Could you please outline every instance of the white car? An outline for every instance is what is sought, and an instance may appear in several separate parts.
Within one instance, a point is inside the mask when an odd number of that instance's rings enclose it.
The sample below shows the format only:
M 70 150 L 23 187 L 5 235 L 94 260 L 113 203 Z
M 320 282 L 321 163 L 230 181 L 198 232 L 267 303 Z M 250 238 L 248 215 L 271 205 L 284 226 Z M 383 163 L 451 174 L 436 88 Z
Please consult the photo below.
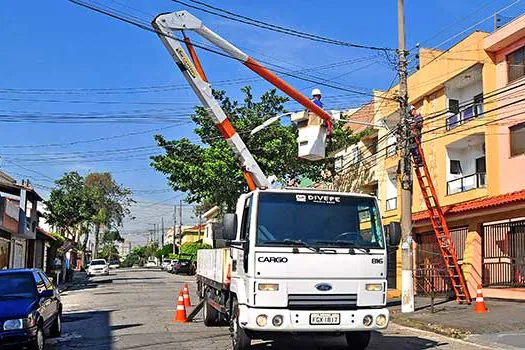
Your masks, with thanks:
M 146 268 L 152 268 L 157 267 L 157 265 L 155 261 L 148 261 L 145 265 Z
M 88 276 L 103 275 L 109 275 L 109 267 L 105 259 L 95 259 L 93 260 L 92 260 L 87 271 L 88 275 Z
M 171 264 L 171 259 L 164 259 L 162 263 L 161 268 L 162 270 L 166 270 Z

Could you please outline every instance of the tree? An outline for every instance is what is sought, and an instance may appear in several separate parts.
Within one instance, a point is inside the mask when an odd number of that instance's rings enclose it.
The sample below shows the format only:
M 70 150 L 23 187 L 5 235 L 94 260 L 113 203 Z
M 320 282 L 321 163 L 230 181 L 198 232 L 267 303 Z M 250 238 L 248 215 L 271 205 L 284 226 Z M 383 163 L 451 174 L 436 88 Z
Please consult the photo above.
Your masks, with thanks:
M 100 235 L 101 229 L 105 229 L 104 235 L 112 229 L 116 228 L 122 225 L 122 221 L 126 215 L 130 213 L 129 207 L 134 202 L 131 196 L 131 191 L 115 182 L 110 173 L 106 172 L 102 173 L 90 173 L 85 179 L 85 188 L 91 199 L 94 210 L 94 214 L 91 219 L 95 229 L 95 254 L 98 254 L 100 242 Z M 120 239 L 120 235 L 117 236 L 112 236 Z
M 104 245 L 100 251 L 98 253 L 97 258 L 101 258 L 105 259 L 108 263 L 112 261 L 119 260 L 119 254 L 117 249 L 113 243 L 109 243 L 109 244 Z
M 232 210 L 239 195 L 247 190 L 242 172 L 230 148 L 223 138 L 206 110 L 202 107 L 197 107 L 192 119 L 197 125 L 195 132 L 200 138 L 198 145 L 185 138 L 169 141 L 160 135 L 155 135 L 156 142 L 166 153 L 152 157 L 152 167 L 166 175 L 170 184 L 174 190 L 188 192 L 187 202 L 206 202 Z M 254 101 L 250 86 L 242 89 L 244 95 L 243 105 L 231 100 L 221 91 L 213 91 L 215 96 L 230 120 L 245 142 L 264 172 L 269 175 L 274 175 L 281 181 L 305 177 L 315 180 L 321 179 L 322 170 L 333 170 L 333 159 L 311 162 L 297 158 L 297 129 L 294 124 L 286 125 L 275 123 L 253 137 L 248 136 L 250 131 L 267 119 L 285 112 L 284 104 L 288 98 L 277 95 L 275 88 L 263 94 L 258 102 Z M 330 148 L 338 149 L 356 142 L 356 137 L 349 131 L 344 131 L 336 125 Z
M 48 223 L 52 226 L 56 226 L 61 233 L 71 237 L 75 233 L 84 236 L 83 249 L 85 250 L 91 229 L 95 231 L 95 247 L 94 254 L 96 258 L 99 251 L 99 242 L 101 238 L 105 246 L 114 245 L 114 241 L 122 241 L 122 237 L 116 229 L 121 226 L 123 218 L 129 214 L 129 206 L 133 203 L 130 190 L 116 183 L 110 173 L 91 173 L 84 178 L 76 172 L 65 173 L 62 178 L 56 181 L 56 187 L 51 191 L 49 200 L 44 202 L 47 208 L 45 216 Z M 102 229 L 103 236 L 99 237 Z
M 160 258 L 169 256 L 169 254 L 173 253 L 173 244 L 170 243 L 170 244 L 165 245 L 160 249 L 157 250 L 155 256 L 160 259 Z
M 48 224 L 57 228 L 62 234 L 73 235 L 74 230 L 85 232 L 89 223 L 90 218 L 94 215 L 94 209 L 89 194 L 85 191 L 83 178 L 76 172 L 70 172 L 65 174 L 61 179 L 55 181 L 56 185 L 51 192 L 48 200 L 43 202 L 46 206 L 47 210 L 44 215 Z

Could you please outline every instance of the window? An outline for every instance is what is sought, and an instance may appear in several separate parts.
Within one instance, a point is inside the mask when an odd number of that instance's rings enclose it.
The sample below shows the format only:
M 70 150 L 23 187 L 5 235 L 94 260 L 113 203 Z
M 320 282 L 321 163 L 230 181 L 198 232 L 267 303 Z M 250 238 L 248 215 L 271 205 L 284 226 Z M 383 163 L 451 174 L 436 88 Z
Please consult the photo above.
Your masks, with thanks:
M 38 293 L 41 293 L 47 289 L 45 285 L 44 281 L 39 273 L 35 272 L 33 273 L 35 280 Z
M 459 100 L 453 99 L 449 99 L 449 110 L 451 113 L 458 114 L 460 110 L 459 109 Z
M 259 196 L 257 219 L 257 246 L 293 246 L 293 241 L 300 241 L 319 247 L 337 247 L 352 246 L 372 248 L 383 248 L 384 244 L 379 212 L 374 199 L 356 196 L 338 196 L 303 194 L 262 192 Z
M 35 282 L 31 272 L 15 272 L 13 273 L 7 273 L 0 275 L 0 295 L 3 297 L 11 296 L 28 297 L 33 297 L 35 294 Z M 45 290 L 45 285 L 42 284 L 42 285 Z
M 511 153 L 511 157 L 523 154 L 525 154 L 525 122 L 517 125 L 510 127 L 510 141 Z
M 250 226 L 251 210 L 251 206 L 252 198 L 250 195 L 250 197 L 246 199 L 245 209 L 243 215 L 241 226 L 241 235 L 240 239 L 243 240 L 247 239 L 249 235 Z
M 45 285 L 48 290 L 53 290 L 53 286 L 51 282 L 49 280 L 46 275 L 40 272 L 39 274 L 44 282 Z
M 451 174 L 460 175 L 462 174 L 461 164 L 459 160 L 450 160 L 450 172 Z
M 343 170 L 343 156 L 338 156 L 335 158 L 334 165 L 335 171 L 338 172 Z
M 518 79 L 525 75 L 525 47 L 523 47 L 513 52 L 507 56 L 508 72 L 508 81 L 509 83 Z
M 351 164 L 355 164 L 359 162 L 360 160 L 360 150 L 358 146 L 356 145 L 352 148 L 351 159 Z

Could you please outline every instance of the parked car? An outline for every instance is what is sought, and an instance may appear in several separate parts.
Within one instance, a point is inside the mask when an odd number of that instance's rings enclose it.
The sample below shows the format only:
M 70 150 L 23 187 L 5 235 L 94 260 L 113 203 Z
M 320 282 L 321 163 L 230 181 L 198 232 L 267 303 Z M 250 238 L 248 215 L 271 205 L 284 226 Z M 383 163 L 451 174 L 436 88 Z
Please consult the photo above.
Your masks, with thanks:
M 174 267 L 178 261 L 174 259 L 172 259 L 170 263 L 166 268 L 166 271 L 170 273 L 174 273 L 175 271 L 174 272 Z
M 117 260 L 112 260 L 111 262 L 110 260 L 109 267 L 111 269 L 116 269 L 120 268 L 120 262 Z
M 161 265 L 161 270 L 166 270 L 167 268 L 171 263 L 171 259 L 164 259 Z
M 109 275 L 109 267 L 105 259 L 96 259 L 92 260 L 87 271 L 88 276 L 103 275 Z
M 146 268 L 153 268 L 157 267 L 157 263 L 155 261 L 149 260 L 151 261 L 148 261 L 145 265 Z
M 38 269 L 9 269 L 0 271 L 0 348 L 8 347 L 18 349 L 25 347 L 37 350 L 44 350 L 45 337 L 57 337 L 61 335 L 62 327 L 62 305 L 59 292 L 44 273 Z

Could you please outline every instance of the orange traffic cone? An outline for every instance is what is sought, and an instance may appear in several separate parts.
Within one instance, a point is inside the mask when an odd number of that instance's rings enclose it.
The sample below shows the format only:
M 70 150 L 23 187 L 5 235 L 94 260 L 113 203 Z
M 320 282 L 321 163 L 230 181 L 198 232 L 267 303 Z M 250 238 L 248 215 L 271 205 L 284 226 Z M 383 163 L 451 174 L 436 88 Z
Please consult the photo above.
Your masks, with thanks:
M 184 306 L 187 307 L 191 307 L 191 302 L 190 300 L 188 287 L 188 283 L 185 283 L 183 288 L 183 292 Z
M 477 313 L 483 313 L 487 312 L 488 309 L 485 304 L 481 288 L 482 288 L 481 285 L 478 285 L 477 293 L 476 298 L 474 311 Z
M 183 291 L 181 290 L 179 294 L 177 305 L 177 308 L 174 317 L 172 321 L 174 323 L 183 323 L 188 322 L 185 308 L 184 303 Z

